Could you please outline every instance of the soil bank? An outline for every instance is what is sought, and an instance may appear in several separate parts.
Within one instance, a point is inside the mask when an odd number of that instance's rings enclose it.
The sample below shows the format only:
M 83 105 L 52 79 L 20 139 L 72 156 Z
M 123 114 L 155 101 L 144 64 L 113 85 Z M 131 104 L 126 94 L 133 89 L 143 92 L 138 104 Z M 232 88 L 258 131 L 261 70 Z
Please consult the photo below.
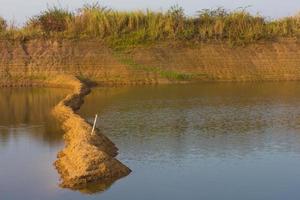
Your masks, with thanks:
M 1 86 L 26 85 L 31 85 L 55 75 L 62 74 L 72 75 L 88 79 L 102 85 L 131 84 L 150 84 L 189 81 L 281 81 L 300 80 L 300 43 L 295 39 L 284 39 L 271 42 L 272 41 L 259 42 L 243 46 L 232 47 L 225 43 L 216 42 L 193 44 L 185 44 L 181 42 L 164 42 L 138 47 L 123 51 L 115 51 L 110 48 L 101 41 L 85 40 L 46 40 L 32 40 L 21 43 L 15 43 L 8 41 L 0 41 L 0 74 L 1 78 L 0 83 Z

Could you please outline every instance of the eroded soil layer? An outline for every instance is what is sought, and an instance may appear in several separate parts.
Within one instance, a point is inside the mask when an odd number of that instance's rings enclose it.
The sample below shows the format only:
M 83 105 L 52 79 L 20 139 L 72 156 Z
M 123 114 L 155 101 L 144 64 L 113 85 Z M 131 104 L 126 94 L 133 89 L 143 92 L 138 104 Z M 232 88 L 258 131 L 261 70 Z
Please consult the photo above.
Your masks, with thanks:
M 65 148 L 58 153 L 58 158 L 55 162 L 56 167 L 61 176 L 61 186 L 73 189 L 85 189 L 90 183 L 108 182 L 112 182 L 129 174 L 132 171 L 114 157 L 118 154 L 118 150 L 114 144 L 97 129 L 96 129 L 92 135 L 92 126 L 77 114 L 75 111 L 79 109 L 83 102 L 83 97 L 90 92 L 90 87 L 86 84 L 74 77 L 70 76 L 60 76 L 54 81 L 50 81 L 49 84 L 55 84 L 69 87 L 73 89 L 73 93 L 69 95 L 56 106 L 53 110 L 54 115 L 61 121 L 63 130 L 65 131 L 64 140 L 65 138 Z
M 292 38 L 286 38 L 273 41 L 258 42 L 244 46 L 232 46 L 223 42 L 205 42 L 193 44 L 173 41 L 165 42 L 160 42 L 147 45 L 143 45 L 123 51 L 117 51 L 110 48 L 103 42 L 95 40 L 31 40 L 23 42 L 0 41 L 0 87 L 21 86 L 35 85 L 51 76 L 66 74 L 87 78 L 92 81 L 96 82 L 100 85 L 120 85 L 153 84 L 188 81 L 300 81 L 300 44 L 299 40 Z

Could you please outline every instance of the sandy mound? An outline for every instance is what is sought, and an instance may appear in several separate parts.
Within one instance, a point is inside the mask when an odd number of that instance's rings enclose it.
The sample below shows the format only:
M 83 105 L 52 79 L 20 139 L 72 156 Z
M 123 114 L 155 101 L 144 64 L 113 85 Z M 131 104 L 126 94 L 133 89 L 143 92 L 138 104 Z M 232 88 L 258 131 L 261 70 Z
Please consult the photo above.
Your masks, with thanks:
M 83 97 L 91 91 L 88 86 L 74 77 L 68 77 L 62 76 L 51 82 L 51 84 L 67 84 L 68 87 L 73 88 L 73 93 L 69 95 L 56 106 L 53 110 L 53 112 L 58 119 L 62 122 L 62 126 L 66 133 L 64 137 L 65 141 L 65 147 L 62 151 L 58 153 L 58 160 L 54 163 L 61 176 L 62 181 L 61 186 L 74 189 L 83 189 L 92 183 L 111 182 L 129 174 L 132 171 L 113 157 L 117 156 L 118 150 L 114 144 L 97 129 L 95 130 L 94 134 L 91 134 L 92 130 L 92 126 L 74 112 L 79 109 L 83 101 Z

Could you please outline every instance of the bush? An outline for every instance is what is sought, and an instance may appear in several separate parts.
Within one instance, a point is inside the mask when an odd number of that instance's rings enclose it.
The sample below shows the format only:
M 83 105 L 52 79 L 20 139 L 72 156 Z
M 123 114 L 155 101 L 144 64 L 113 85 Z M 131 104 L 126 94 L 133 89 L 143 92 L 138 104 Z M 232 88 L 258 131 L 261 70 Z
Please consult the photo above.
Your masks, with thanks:
M 44 32 L 46 33 L 55 32 L 61 32 L 66 31 L 67 27 L 67 22 L 72 19 L 73 15 L 72 13 L 64 9 L 60 8 L 53 6 L 55 7 L 49 8 L 38 15 L 30 19 L 26 26 L 26 28 L 33 29 L 39 29 Z
M 7 24 L 5 20 L 1 17 L 0 18 L 0 32 L 4 32 L 6 30 L 7 26 Z

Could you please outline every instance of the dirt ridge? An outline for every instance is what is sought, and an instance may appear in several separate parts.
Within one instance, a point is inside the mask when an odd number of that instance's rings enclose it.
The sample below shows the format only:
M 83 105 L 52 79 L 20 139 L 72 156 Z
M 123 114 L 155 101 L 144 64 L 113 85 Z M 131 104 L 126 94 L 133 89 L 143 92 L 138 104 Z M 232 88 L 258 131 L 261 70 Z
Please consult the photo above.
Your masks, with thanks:
M 56 168 L 60 174 L 61 178 L 61 186 L 64 187 L 74 189 L 85 189 L 89 184 L 103 182 L 112 182 L 120 178 L 129 174 L 132 171 L 114 157 L 118 154 L 118 150 L 114 143 L 111 141 L 97 129 L 95 129 L 94 134 L 91 134 L 92 126 L 75 112 L 82 105 L 84 96 L 90 92 L 90 88 L 87 84 L 72 76 L 60 76 L 51 81 L 50 83 L 68 87 L 73 89 L 73 92 L 60 102 L 53 110 L 54 115 L 60 121 L 65 132 L 64 138 L 65 142 L 65 148 L 58 153 L 58 158 L 55 162 Z

